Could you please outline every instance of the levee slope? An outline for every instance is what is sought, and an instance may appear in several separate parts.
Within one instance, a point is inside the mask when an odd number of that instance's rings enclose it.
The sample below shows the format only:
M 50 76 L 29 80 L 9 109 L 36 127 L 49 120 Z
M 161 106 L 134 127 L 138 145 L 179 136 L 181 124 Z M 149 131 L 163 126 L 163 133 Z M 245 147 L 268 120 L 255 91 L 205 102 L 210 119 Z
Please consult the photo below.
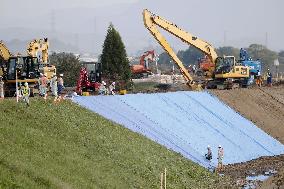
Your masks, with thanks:
M 228 164 L 247 161 L 262 156 L 270 156 L 284 154 L 284 146 L 279 142 L 267 134 L 257 127 L 250 121 L 241 116 L 232 109 L 210 94 L 206 92 L 174 92 L 172 93 L 140 94 L 119 96 L 106 96 L 76 97 L 73 101 L 135 132 L 137 132 L 166 147 L 180 153 L 184 156 L 205 167 L 215 166 L 217 163 L 217 147 L 220 143 L 224 148 L 225 154 L 224 163 Z M 204 156 L 208 144 L 213 148 L 213 159 L 211 163 L 205 160 Z

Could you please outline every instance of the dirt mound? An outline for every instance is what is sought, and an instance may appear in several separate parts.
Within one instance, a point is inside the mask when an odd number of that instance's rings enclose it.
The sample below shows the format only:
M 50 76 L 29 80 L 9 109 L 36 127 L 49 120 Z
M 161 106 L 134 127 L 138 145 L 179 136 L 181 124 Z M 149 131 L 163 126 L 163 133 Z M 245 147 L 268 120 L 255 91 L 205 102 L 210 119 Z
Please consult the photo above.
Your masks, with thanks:
M 278 87 L 269 87 L 246 89 L 224 90 L 211 90 L 211 92 L 224 102 L 248 119 L 252 121 L 256 125 L 270 135 L 284 144 L 284 89 L 282 85 Z

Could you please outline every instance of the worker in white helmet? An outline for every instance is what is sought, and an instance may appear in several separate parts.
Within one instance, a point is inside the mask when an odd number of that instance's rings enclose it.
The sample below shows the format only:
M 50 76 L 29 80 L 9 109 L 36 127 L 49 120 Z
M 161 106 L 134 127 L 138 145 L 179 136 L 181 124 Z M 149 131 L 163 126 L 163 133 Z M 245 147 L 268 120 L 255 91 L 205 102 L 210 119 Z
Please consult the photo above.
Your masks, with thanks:
M 27 82 L 25 82 L 24 86 L 21 90 L 22 95 L 23 99 L 23 100 L 27 105 L 28 107 L 30 105 L 29 100 L 30 93 L 30 89 Z
M 109 86 L 109 94 L 111 95 L 115 95 L 115 91 L 114 93 L 115 87 L 115 82 L 111 82 L 113 83 Z
M 223 162 L 224 154 L 224 150 L 220 144 L 218 147 L 218 158 L 217 156 L 218 162 L 217 171 L 222 171 L 223 169 Z
M 106 84 L 103 80 L 99 88 L 99 95 L 107 95 L 107 91 Z
M 2 79 L 2 76 L 0 76 L 0 99 L 4 99 L 4 83 Z
M 54 72 L 50 81 L 50 84 L 52 95 L 53 96 L 55 97 L 54 101 L 55 103 L 58 99 L 58 94 L 57 90 L 58 92 L 57 77 L 55 73 Z
M 212 151 L 210 145 L 208 145 L 207 148 L 207 154 L 205 154 L 205 158 L 210 161 L 212 158 Z

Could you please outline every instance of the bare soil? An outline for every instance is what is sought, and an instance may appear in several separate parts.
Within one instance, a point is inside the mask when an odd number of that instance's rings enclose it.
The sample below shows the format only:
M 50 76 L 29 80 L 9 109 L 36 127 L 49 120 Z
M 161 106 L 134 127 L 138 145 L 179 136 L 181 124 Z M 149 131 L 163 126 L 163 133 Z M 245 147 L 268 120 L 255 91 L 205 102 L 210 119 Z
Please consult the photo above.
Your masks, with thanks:
M 218 98 L 245 117 L 253 122 L 257 126 L 274 138 L 284 144 L 284 89 L 283 85 L 272 87 L 264 87 L 260 88 L 256 87 L 248 89 L 222 90 L 211 90 L 210 92 L 218 97 Z M 270 170 L 277 171 L 276 175 L 272 176 L 264 182 L 256 182 L 255 185 L 264 189 L 265 188 L 269 189 L 274 188 L 284 188 L 284 154 L 279 156 L 269 157 L 262 157 L 251 161 L 230 165 L 226 165 L 222 173 L 231 177 L 235 181 L 238 186 L 244 186 L 248 182 L 244 179 L 248 176 L 252 176 L 269 174 Z
M 250 88 L 250 89 L 221 90 L 212 90 L 210 91 L 225 103 L 245 117 L 253 122 L 257 126 L 270 135 L 284 144 L 284 87 L 283 85 L 276 87 Z

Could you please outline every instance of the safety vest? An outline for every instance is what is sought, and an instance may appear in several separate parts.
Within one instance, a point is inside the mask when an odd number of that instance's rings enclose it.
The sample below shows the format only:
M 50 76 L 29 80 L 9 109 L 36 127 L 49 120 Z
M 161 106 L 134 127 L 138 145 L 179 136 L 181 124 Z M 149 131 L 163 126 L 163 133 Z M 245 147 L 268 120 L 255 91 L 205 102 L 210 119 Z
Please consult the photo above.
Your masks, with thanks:
M 29 87 L 24 87 L 23 90 L 23 95 L 28 95 L 29 93 Z

